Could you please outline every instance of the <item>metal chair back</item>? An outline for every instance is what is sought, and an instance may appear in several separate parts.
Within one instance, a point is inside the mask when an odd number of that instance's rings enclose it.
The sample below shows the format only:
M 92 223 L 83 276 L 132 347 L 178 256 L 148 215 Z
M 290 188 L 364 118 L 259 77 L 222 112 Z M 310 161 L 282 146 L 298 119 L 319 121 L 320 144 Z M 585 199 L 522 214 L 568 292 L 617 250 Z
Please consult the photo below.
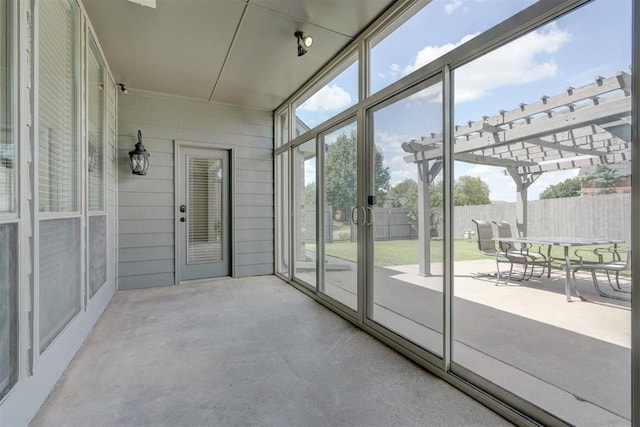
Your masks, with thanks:
M 496 227 L 497 233 L 498 238 L 509 238 L 513 237 L 512 234 L 511 225 L 506 221 L 493 221 Z M 500 249 L 506 252 L 514 248 L 512 244 L 500 242 L 499 245 Z
M 483 253 L 487 255 L 496 256 L 496 243 L 493 239 L 493 229 L 490 223 L 486 221 L 480 220 L 472 219 L 472 221 L 475 225 L 477 230 L 476 234 L 478 246 L 478 249 Z

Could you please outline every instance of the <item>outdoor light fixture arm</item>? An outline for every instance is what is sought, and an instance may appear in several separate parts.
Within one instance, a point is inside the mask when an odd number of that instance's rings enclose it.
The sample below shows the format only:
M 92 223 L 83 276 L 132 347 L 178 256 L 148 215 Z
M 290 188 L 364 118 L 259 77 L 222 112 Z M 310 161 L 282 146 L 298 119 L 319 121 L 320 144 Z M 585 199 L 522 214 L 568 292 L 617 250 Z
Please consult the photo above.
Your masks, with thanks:
M 307 53 L 308 49 L 313 44 L 313 40 L 311 36 L 307 35 L 301 31 L 296 31 L 294 34 L 297 40 L 297 48 L 298 56 L 302 56 Z

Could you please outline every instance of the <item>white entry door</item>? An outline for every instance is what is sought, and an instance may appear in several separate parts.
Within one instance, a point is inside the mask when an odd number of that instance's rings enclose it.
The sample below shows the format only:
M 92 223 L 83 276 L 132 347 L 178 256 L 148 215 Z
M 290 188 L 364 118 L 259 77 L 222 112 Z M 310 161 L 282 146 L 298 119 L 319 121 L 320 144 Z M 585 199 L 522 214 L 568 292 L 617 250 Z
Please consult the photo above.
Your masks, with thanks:
M 178 233 L 176 241 L 177 254 L 179 258 L 179 281 L 226 276 L 230 276 L 230 239 L 229 152 L 224 150 L 189 147 L 179 147 L 179 179 L 177 191 L 178 195 L 178 203 L 176 215 Z

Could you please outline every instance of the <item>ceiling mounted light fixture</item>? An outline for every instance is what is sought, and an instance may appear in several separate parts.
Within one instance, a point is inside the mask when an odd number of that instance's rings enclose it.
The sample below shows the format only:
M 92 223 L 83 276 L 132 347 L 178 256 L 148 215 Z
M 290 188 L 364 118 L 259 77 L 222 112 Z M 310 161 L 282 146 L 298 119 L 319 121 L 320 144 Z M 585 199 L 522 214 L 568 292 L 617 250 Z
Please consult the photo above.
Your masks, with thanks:
M 127 0 L 133 3 L 137 4 L 141 6 L 144 6 L 156 9 L 156 0 Z
M 297 39 L 297 48 L 298 56 L 302 56 L 307 53 L 308 49 L 312 46 L 313 40 L 311 36 L 307 35 L 301 31 L 297 31 L 293 34 Z
M 116 85 L 118 85 L 122 93 L 127 94 L 129 93 L 129 91 L 123 83 L 119 83 Z

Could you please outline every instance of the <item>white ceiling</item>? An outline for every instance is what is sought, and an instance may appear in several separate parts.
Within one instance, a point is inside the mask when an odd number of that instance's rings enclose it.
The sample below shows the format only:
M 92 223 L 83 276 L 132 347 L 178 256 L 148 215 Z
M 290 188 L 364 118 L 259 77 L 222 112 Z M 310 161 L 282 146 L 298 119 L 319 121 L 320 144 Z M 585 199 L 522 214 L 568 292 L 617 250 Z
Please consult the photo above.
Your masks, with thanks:
M 271 111 L 278 106 L 353 39 L 372 21 L 396 0 L 157 0 L 157 8 L 142 7 L 126 0 L 83 0 L 85 7 L 117 82 L 132 88 L 148 90 L 246 106 Z M 294 33 L 298 29 L 313 36 L 314 43 L 305 56 L 298 57 Z

